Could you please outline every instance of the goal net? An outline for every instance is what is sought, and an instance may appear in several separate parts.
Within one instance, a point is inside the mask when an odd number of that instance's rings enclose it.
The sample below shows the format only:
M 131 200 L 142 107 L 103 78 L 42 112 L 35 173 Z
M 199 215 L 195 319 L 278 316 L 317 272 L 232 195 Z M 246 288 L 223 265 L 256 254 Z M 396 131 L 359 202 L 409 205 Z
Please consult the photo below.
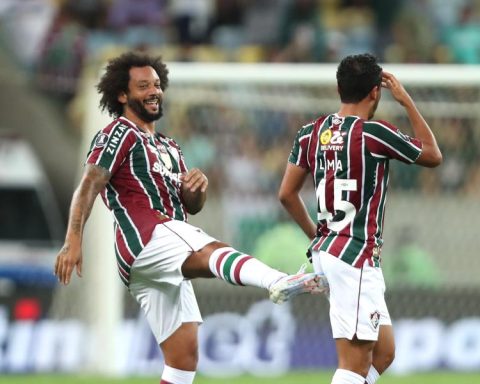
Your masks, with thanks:
M 444 163 L 435 170 L 393 163 L 384 230 L 383 266 L 387 287 L 387 299 L 397 334 L 397 357 L 393 369 L 401 372 L 445 368 L 450 369 L 473 370 L 480 366 L 480 278 L 480 259 L 477 252 L 480 223 L 480 151 L 480 68 L 465 66 L 385 65 L 386 70 L 396 75 L 408 90 L 436 135 L 444 156 Z M 296 132 L 303 125 L 323 114 L 336 112 L 339 106 L 333 65 L 261 65 L 170 63 L 170 85 L 165 94 L 164 116 L 157 127 L 160 131 L 175 138 L 181 146 L 189 167 L 199 167 L 209 178 L 209 196 L 204 210 L 189 220 L 211 235 L 282 270 L 293 272 L 304 262 L 308 240 L 286 215 L 276 196 Z M 234 288 L 215 280 L 196 280 L 194 284 L 205 321 L 200 333 L 200 372 L 210 375 L 230 375 L 249 373 L 261 375 L 280 374 L 289 369 L 332 369 L 336 363 L 328 320 L 328 303 L 323 297 L 302 297 L 281 308 L 265 303 L 266 292 L 251 288 Z M 98 333 L 105 336 L 110 328 L 110 340 L 119 341 L 112 312 L 130 335 L 136 335 L 138 307 L 127 294 L 119 301 L 118 295 L 102 296 L 101 291 L 110 292 L 122 289 L 115 279 L 106 279 L 107 270 L 94 267 L 89 273 L 100 275 L 94 292 L 84 304 L 84 313 L 103 308 L 95 324 L 102 324 L 102 315 L 110 320 Z M 143 339 L 132 337 L 135 348 L 121 348 L 126 365 L 119 369 L 133 374 L 162 370 L 154 344 L 147 330 Z M 112 257 L 111 273 L 115 276 L 113 249 L 107 250 L 104 243 L 113 229 L 108 225 L 90 222 L 93 240 L 85 252 L 85 258 Z M 405 111 L 384 91 L 376 117 L 393 123 L 406 133 L 411 133 Z M 87 141 L 105 119 L 98 111 L 94 87 L 85 91 L 84 100 L 88 100 L 85 134 Z M 313 218 L 315 210 L 314 191 L 310 183 L 303 194 Z M 107 356 L 99 350 L 96 362 Z
M 473 369 L 479 362 L 471 353 L 472 340 L 480 340 L 478 331 L 472 333 L 471 326 L 480 322 L 477 302 L 480 297 L 480 261 L 476 252 L 480 222 L 480 150 L 480 71 L 478 67 L 417 65 L 385 65 L 385 70 L 394 73 L 409 91 L 437 137 L 444 156 L 444 163 L 434 170 L 393 162 L 384 231 L 383 268 L 387 286 L 387 298 L 393 320 L 397 323 L 397 358 L 393 370 L 401 371 L 434 369 L 442 366 L 454 369 Z M 339 104 L 336 87 L 336 65 L 295 65 L 183 64 L 170 64 L 171 86 L 166 93 L 166 112 L 159 129 L 179 140 L 190 167 L 200 167 L 208 175 L 210 183 L 209 200 L 203 212 L 190 220 L 211 234 L 283 270 L 294 272 L 304 260 L 308 240 L 287 216 L 277 200 L 276 196 L 296 131 L 303 125 L 321 115 L 338 111 Z M 221 358 L 217 349 L 203 349 L 204 362 L 217 362 L 209 372 L 219 373 L 222 367 L 239 366 L 246 372 L 255 372 L 256 362 L 269 361 L 273 372 L 284 364 L 278 356 L 286 353 L 293 368 L 331 367 L 334 353 L 329 334 L 327 303 L 321 299 L 300 298 L 292 303 L 291 314 L 296 327 L 293 340 L 283 331 L 277 315 L 271 314 L 273 337 L 253 321 L 259 339 L 267 346 L 277 337 L 291 348 L 273 347 L 262 356 L 261 341 L 238 360 Z M 225 290 L 221 283 L 197 281 L 197 291 L 204 315 L 227 311 L 241 314 L 248 319 L 253 304 L 264 296 L 260 291 Z M 407 133 L 411 133 L 405 111 L 384 90 L 376 117 L 391 122 Z M 313 188 L 308 183 L 304 198 L 314 218 L 316 208 Z M 206 339 L 214 342 L 222 333 L 205 327 Z M 238 352 L 243 351 L 239 345 L 217 340 L 217 348 L 229 346 Z
M 160 129 L 178 139 L 191 166 L 203 168 L 210 179 L 211 187 L 209 204 L 199 217 L 199 224 L 214 235 L 248 251 L 266 248 L 261 239 L 277 227 L 288 224 L 282 208 L 275 199 L 296 131 L 303 125 L 323 114 L 336 112 L 339 106 L 335 76 L 336 67 L 332 65 L 308 65 L 170 64 L 171 86 L 166 93 L 166 114 L 160 125 Z M 444 163 L 437 169 L 424 169 L 392 162 L 392 174 L 387 205 L 383 255 L 386 278 L 390 286 L 472 287 L 480 285 L 477 275 L 480 265 L 474 249 L 480 221 L 478 200 L 480 193 L 479 143 L 480 137 L 480 76 L 479 67 L 415 65 L 384 65 L 385 69 L 398 76 L 412 96 L 434 132 L 444 155 Z M 411 133 L 405 111 L 384 91 L 375 118 L 390 121 L 406 133 Z M 283 259 L 295 259 L 298 264 L 304 260 L 279 249 L 277 255 L 271 255 L 271 261 L 281 263 Z M 314 198 L 305 197 L 306 201 L 315 204 Z M 307 240 L 299 238 L 302 243 L 304 249 Z

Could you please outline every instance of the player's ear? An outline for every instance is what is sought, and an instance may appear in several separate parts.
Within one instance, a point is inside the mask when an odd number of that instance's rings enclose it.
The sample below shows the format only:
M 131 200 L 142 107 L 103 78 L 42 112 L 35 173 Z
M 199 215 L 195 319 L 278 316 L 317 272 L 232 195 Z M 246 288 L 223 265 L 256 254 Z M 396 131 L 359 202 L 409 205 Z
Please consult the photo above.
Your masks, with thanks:
M 126 104 L 127 102 L 127 94 L 125 92 L 121 92 L 118 96 L 117 100 L 122 104 Z
M 371 99 L 376 101 L 379 96 L 380 91 L 381 93 L 381 87 L 379 86 L 374 86 L 370 92 L 369 94 Z

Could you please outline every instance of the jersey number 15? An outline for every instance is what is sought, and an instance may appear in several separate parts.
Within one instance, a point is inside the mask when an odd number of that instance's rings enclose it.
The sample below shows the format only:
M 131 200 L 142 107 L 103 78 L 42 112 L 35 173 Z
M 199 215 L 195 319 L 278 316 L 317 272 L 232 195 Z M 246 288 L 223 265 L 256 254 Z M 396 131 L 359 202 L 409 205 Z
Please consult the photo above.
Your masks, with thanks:
M 356 213 L 356 209 L 354 205 L 348 201 L 342 199 L 342 195 L 344 191 L 357 191 L 357 181 L 354 179 L 334 179 L 333 186 L 333 206 L 334 212 L 328 211 L 326 205 L 326 178 L 320 180 L 320 182 L 316 190 L 316 194 L 318 202 L 318 221 L 326 220 L 328 228 L 337 232 L 341 230 L 354 219 Z M 344 212 L 344 218 L 338 221 L 331 221 L 337 211 Z

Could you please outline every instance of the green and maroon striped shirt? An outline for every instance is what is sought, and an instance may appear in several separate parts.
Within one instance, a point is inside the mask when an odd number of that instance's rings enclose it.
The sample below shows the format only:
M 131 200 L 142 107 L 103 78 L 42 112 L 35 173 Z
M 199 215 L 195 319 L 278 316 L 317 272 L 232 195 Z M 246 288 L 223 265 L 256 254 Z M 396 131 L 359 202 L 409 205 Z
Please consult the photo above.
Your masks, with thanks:
M 113 212 L 115 228 L 115 248 L 120 277 L 124 283 L 128 286 L 131 264 L 149 241 L 155 226 L 163 221 L 159 215 L 173 219 L 187 221 L 187 214 L 181 196 L 180 177 L 187 169 L 182 152 L 174 140 L 158 133 L 153 136 L 141 130 L 134 123 L 121 116 L 96 134 L 91 144 L 86 163 L 98 165 L 110 171 L 112 176 L 101 195 L 106 206 Z
M 381 247 L 383 243 L 382 234 L 389 175 L 389 160 L 394 159 L 411 164 L 420 156 L 422 148 L 421 142 L 402 133 L 395 127 L 385 121 L 368 121 L 355 116 L 340 117 L 336 113 L 320 118 L 300 129 L 295 139 L 289 162 L 306 169 L 312 174 L 316 191 L 318 219 L 317 235 L 311 245 L 311 249 L 316 251 L 321 250 L 340 258 L 347 263 L 359 268 L 368 260 L 369 264 L 378 266 Z

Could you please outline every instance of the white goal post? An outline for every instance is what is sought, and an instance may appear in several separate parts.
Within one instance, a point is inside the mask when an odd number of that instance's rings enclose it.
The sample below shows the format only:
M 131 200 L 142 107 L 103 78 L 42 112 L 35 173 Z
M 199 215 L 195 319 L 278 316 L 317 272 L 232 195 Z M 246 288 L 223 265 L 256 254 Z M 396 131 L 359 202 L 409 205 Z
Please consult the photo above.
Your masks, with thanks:
M 168 64 L 170 80 L 172 84 L 182 83 L 195 84 L 222 83 L 229 84 L 244 83 L 267 84 L 314 84 L 318 85 L 325 84 L 336 84 L 335 76 L 337 65 L 333 64 L 251 64 L 229 63 L 193 63 L 173 62 Z M 406 85 L 428 85 L 445 86 L 480 85 L 480 65 L 461 65 L 405 64 L 381 64 L 382 68 L 394 74 Z

